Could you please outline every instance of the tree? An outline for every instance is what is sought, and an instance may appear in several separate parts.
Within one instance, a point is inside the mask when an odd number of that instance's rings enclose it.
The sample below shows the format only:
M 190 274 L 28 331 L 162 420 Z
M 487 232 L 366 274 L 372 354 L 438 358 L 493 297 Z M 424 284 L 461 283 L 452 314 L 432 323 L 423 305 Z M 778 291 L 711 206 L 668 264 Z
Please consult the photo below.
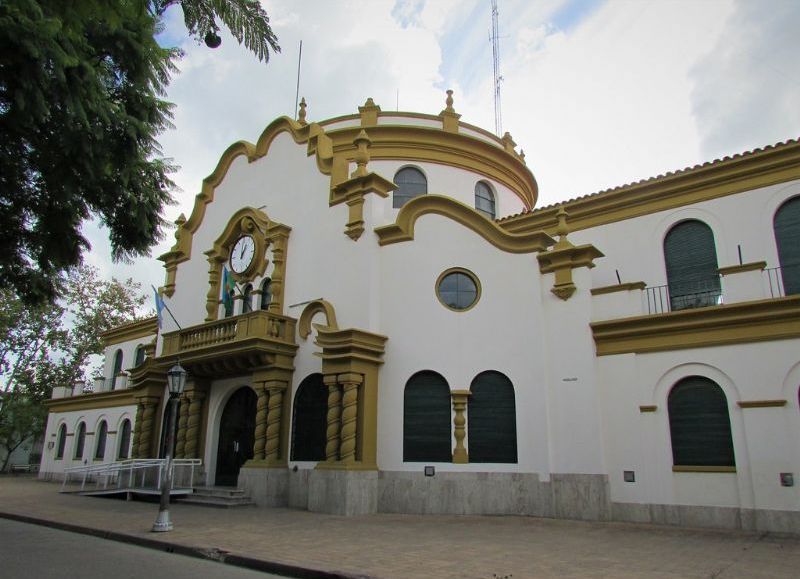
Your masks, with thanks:
M 92 357 L 101 354 L 103 349 L 101 334 L 113 327 L 142 318 L 142 307 L 146 299 L 141 293 L 139 283 L 101 280 L 96 269 L 82 265 L 68 273 L 64 286 L 64 297 L 56 302 L 30 306 L 9 290 L 0 290 L 0 451 L 3 461 L 0 471 L 5 470 L 11 453 L 25 441 L 41 434 L 44 429 L 47 412 L 41 403 L 51 398 L 53 386 L 69 386 L 86 381 L 92 373 Z
M 150 247 L 163 237 L 166 224 L 160 213 L 172 200 L 170 175 L 176 168 L 162 156 L 156 136 L 171 124 L 172 106 L 162 98 L 182 51 L 159 46 L 154 37 L 161 29 L 161 17 L 170 6 L 180 4 L 190 33 L 201 39 L 218 31 L 217 18 L 262 61 L 268 60 L 268 49 L 280 50 L 266 14 L 254 0 L 137 0 L 64 2 L 60 0 L 3 0 L 0 4 L 0 224 L 0 287 L 12 290 L 28 304 L 53 301 L 64 289 L 69 269 L 78 265 L 89 244 L 81 233 L 81 224 L 92 216 L 108 227 L 113 258 L 120 261 L 147 254 Z

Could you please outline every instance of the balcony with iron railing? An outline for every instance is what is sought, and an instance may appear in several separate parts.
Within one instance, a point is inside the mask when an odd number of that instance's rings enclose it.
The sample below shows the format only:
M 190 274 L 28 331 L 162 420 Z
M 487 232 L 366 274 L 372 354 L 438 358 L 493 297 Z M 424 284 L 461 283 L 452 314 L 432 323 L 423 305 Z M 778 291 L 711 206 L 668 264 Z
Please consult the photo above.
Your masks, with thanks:
M 800 264 L 784 265 L 780 267 L 767 268 L 764 261 L 719 268 L 720 275 L 692 282 L 647 286 L 641 282 L 593 289 L 594 303 L 593 321 L 605 320 L 648 315 L 659 315 L 682 311 L 712 308 L 725 304 L 729 305 L 773 299 L 783 299 L 800 294 Z

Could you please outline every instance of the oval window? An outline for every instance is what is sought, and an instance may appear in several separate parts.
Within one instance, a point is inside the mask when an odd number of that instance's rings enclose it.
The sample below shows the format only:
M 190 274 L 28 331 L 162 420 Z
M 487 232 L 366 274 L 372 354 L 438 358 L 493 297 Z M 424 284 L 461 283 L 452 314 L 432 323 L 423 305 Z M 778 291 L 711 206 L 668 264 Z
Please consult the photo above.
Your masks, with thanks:
M 464 311 L 473 307 L 477 302 L 480 296 L 480 285 L 476 276 L 471 272 L 465 269 L 459 268 L 452 268 L 442 273 L 437 281 L 436 288 L 437 297 L 442 304 L 451 309 L 457 311 Z

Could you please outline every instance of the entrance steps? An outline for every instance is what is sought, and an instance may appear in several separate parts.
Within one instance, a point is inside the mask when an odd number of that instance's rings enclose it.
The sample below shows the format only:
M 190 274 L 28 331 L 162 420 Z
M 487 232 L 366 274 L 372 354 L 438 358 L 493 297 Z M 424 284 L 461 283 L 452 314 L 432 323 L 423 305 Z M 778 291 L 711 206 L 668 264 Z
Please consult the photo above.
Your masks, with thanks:
M 194 487 L 194 492 L 181 498 L 179 503 L 218 508 L 226 508 L 246 506 L 254 506 L 255 504 L 250 497 L 243 489 L 228 487 Z

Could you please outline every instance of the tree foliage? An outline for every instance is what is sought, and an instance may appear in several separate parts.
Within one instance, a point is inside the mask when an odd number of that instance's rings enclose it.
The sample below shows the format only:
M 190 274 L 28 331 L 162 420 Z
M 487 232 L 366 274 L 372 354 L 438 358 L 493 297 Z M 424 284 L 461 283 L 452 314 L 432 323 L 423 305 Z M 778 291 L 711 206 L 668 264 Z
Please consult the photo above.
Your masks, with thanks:
M 1 0 L 0 5 L 0 224 L 0 287 L 11 289 L 28 303 L 52 302 L 64 288 L 69 268 L 78 265 L 89 244 L 81 232 L 82 223 L 93 216 L 108 228 L 113 259 L 124 260 L 147 254 L 150 247 L 163 236 L 166 223 L 160 213 L 172 200 L 170 175 L 176 168 L 163 157 L 156 137 L 170 125 L 172 106 L 163 97 L 181 50 L 161 47 L 155 39 L 164 10 L 175 4 L 181 4 L 189 32 L 200 36 L 218 30 L 218 20 L 261 59 L 267 61 L 269 48 L 279 49 L 265 13 L 258 3 L 246 0 L 137 0 L 65 2 L 61 0 Z
M 53 386 L 72 386 L 77 383 L 84 383 L 96 370 L 91 367 L 92 358 L 103 352 L 102 333 L 118 325 L 141 318 L 142 307 L 146 299 L 141 293 L 139 283 L 101 280 L 95 268 L 82 266 L 71 271 L 66 277 L 63 298 L 55 302 L 30 306 L 9 290 L 0 290 L 0 450 L 4 452 L 6 464 L 11 453 L 24 441 L 43 432 L 47 412 L 42 402 L 51 398 Z M 3 463 L 0 471 L 8 465 Z

